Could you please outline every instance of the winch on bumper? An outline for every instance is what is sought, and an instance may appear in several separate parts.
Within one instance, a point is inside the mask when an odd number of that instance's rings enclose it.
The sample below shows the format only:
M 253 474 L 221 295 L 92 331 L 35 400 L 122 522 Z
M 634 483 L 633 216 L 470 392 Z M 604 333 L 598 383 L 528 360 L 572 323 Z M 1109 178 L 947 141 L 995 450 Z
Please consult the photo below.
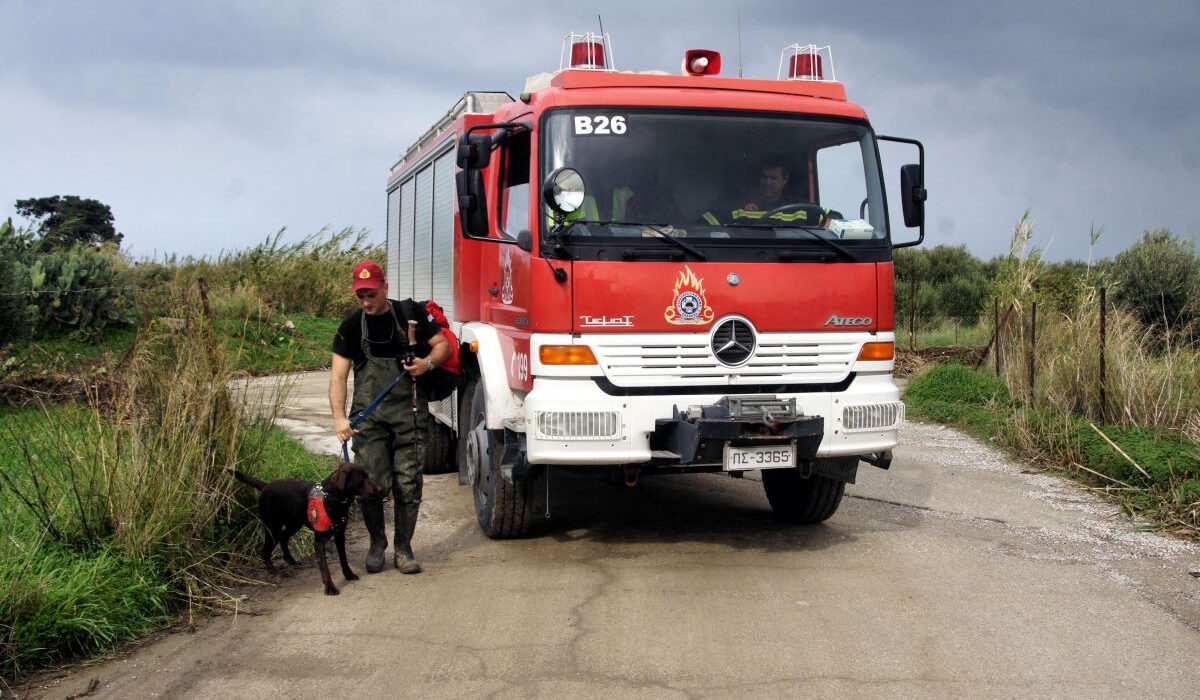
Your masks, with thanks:
M 672 418 L 655 420 L 655 429 L 650 437 L 653 462 L 662 465 L 686 466 L 690 465 L 723 464 L 726 470 L 791 467 L 813 460 L 824 435 L 824 418 L 820 416 L 804 416 L 797 408 L 795 399 L 770 396 L 726 396 L 713 405 L 690 406 L 684 412 L 674 406 Z M 777 459 L 774 450 L 753 448 L 792 448 L 792 458 L 785 463 L 786 451 L 780 451 Z M 765 463 L 760 455 L 767 455 Z

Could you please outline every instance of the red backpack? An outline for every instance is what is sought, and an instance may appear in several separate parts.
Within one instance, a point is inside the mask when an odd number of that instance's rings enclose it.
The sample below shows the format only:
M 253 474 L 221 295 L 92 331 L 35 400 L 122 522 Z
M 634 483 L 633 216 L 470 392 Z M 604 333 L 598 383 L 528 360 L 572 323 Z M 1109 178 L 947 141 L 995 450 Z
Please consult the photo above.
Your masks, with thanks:
M 416 378 L 416 384 L 429 401 L 440 401 L 450 396 L 458 387 L 462 378 L 461 370 L 459 341 L 449 326 L 448 322 L 442 309 L 436 302 L 429 300 L 424 303 L 423 307 L 429 319 L 438 325 L 450 346 L 451 356 L 439 366 L 428 372 L 422 374 Z M 401 301 L 406 318 L 413 319 L 417 318 L 418 309 L 422 308 L 419 303 L 409 299 Z
M 451 355 L 440 367 L 455 375 L 461 374 L 460 359 L 460 342 L 452 330 L 442 308 L 434 300 L 428 300 L 425 305 L 426 310 L 432 320 L 442 328 L 442 333 L 450 343 Z

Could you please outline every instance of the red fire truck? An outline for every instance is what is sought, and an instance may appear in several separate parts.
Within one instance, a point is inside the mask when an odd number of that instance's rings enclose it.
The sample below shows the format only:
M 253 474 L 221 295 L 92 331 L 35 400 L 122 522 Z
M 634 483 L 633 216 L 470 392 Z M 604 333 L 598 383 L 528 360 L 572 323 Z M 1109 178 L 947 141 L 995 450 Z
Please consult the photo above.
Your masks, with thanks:
M 444 449 L 453 437 L 460 482 L 471 487 L 479 525 L 491 538 L 522 536 L 532 524 L 552 468 L 621 470 L 628 484 L 649 473 L 724 472 L 735 478 L 759 469 L 767 499 L 777 517 L 794 522 L 819 522 L 833 515 L 861 462 L 887 469 L 905 411 L 892 377 L 894 344 L 893 248 L 920 243 L 924 235 L 923 147 L 915 140 L 875 135 L 863 109 L 849 101 L 835 77 L 830 47 L 792 45 L 783 51 L 776 80 L 719 77 L 721 55 L 704 49 L 685 52 L 682 73 L 616 71 L 608 35 L 567 36 L 558 72 L 532 77 L 516 101 L 504 92 L 470 92 L 409 148 L 388 177 L 388 271 L 392 296 L 438 300 L 463 344 L 467 378 L 457 395 L 430 407 L 438 422 L 431 443 Z M 920 162 L 900 167 L 899 188 L 905 226 L 921 228 L 916 240 L 895 243 L 890 229 L 878 144 L 885 139 L 915 146 Z

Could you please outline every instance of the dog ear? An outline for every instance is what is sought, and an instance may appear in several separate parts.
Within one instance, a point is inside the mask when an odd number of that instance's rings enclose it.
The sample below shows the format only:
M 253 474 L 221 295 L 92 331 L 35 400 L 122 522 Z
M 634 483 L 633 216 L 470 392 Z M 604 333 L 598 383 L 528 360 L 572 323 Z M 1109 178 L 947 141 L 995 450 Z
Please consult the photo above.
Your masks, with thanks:
M 340 467 L 331 474 L 327 481 L 330 486 L 340 492 L 344 491 L 346 487 L 346 482 L 348 477 L 352 470 L 352 466 L 349 462 L 340 464 Z

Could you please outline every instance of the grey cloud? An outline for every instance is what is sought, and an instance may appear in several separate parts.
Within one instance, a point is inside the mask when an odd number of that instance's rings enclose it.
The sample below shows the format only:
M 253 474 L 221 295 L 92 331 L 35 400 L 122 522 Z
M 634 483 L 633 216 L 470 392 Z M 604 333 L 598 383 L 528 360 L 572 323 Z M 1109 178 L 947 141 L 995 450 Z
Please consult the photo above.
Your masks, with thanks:
M 562 34 L 597 29 L 596 12 L 602 12 L 619 69 L 677 69 L 684 49 L 701 46 L 723 51 L 726 75 L 737 75 L 738 57 L 737 2 L 606 2 L 602 7 L 576 0 L 413 3 L 232 2 L 170 3 L 125 0 L 113 2 L 6 2 L 0 10 L 0 89 L 9 108 L 0 114 L 0 152 L 18 166 L 0 171 L 0 217 L 17 197 L 75 193 L 112 199 L 120 228 L 138 249 L 207 252 L 256 240 L 287 224 L 300 235 L 327 224 L 366 226 L 383 236 L 383 178 L 397 155 L 466 90 L 521 90 L 525 76 L 557 67 Z M 782 47 L 793 42 L 830 43 L 850 97 L 865 106 L 879 131 L 920 137 L 929 148 L 930 242 L 965 242 L 980 255 L 1004 253 L 1013 223 L 1031 205 L 1055 257 L 1086 257 L 1079 247 L 1092 221 L 1106 225 L 1105 251 L 1115 252 L 1139 236 L 1142 228 L 1166 225 L 1186 234 L 1197 233 L 1200 208 L 1188 191 L 1200 164 L 1200 144 L 1192 134 L 1200 81 L 1200 46 L 1192 37 L 1200 9 L 1195 3 L 1000 2 L 983 5 L 937 0 L 919 5 L 876 0 L 825 7 L 786 0 L 743 0 L 741 57 L 748 77 L 774 77 Z

